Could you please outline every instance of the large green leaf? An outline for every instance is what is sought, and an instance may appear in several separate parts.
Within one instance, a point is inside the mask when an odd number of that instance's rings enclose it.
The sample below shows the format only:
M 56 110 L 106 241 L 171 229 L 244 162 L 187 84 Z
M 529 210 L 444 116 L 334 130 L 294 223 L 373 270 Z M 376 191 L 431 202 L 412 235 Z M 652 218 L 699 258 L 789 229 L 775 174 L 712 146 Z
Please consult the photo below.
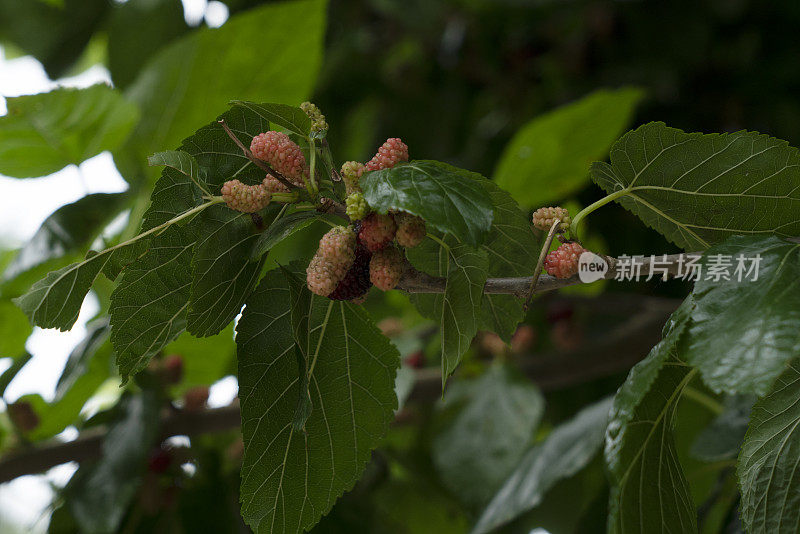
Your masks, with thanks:
M 203 337 L 217 334 L 240 312 L 246 298 L 256 285 L 264 260 L 252 260 L 250 256 L 251 249 L 258 238 L 258 233 L 250 215 L 236 212 L 222 204 L 205 210 L 193 223 L 199 237 L 192 261 L 192 285 L 187 324 L 188 331 L 197 336 Z
M 383 213 L 393 210 L 405 211 L 422 217 L 430 227 L 452 234 L 460 240 L 476 247 L 485 241 L 491 229 L 493 217 L 492 203 L 479 183 L 480 175 L 437 161 L 419 160 L 394 166 L 393 168 L 365 173 L 360 182 L 366 199 L 370 206 Z
M 21 311 L 11 302 L 7 300 L 0 300 L 0 358 L 9 357 L 15 358 L 21 355 L 25 349 L 25 343 L 32 330 L 29 322 Z
M 89 251 L 85 259 L 52 272 L 37 282 L 23 295 L 12 300 L 28 317 L 31 323 L 42 328 L 57 328 L 63 331 L 70 330 L 76 321 L 83 301 L 97 275 L 102 271 L 111 279 L 115 278 L 123 266 L 133 260 L 141 251 L 146 242 L 137 240 L 137 242 L 107 249 L 101 252 Z
M 495 171 L 495 180 L 499 186 L 510 192 L 517 201 L 527 207 L 540 207 L 550 202 L 559 200 L 589 184 L 589 167 L 592 162 L 604 158 L 611 146 L 631 120 L 634 109 L 645 93 L 636 88 L 623 88 L 616 90 L 599 90 L 577 101 L 535 118 L 521 128 L 507 145 Z
M 179 336 L 185 328 L 191 285 L 191 260 L 195 242 L 192 231 L 177 225 L 171 227 L 155 239 L 149 251 L 126 268 L 119 284 L 112 294 L 109 312 L 112 326 L 111 340 L 114 347 L 121 376 L 125 380 L 145 367 L 151 358 Z
M 675 413 L 683 389 L 696 373 L 677 357 L 678 345 L 685 331 L 692 303 L 688 298 L 670 320 L 664 339 L 652 349 L 649 355 L 632 369 L 626 381 L 616 394 L 606 434 L 605 455 L 611 482 L 611 493 L 607 528 L 610 533 L 634 532 L 644 534 L 675 532 L 688 533 L 697 531 L 696 515 L 688 484 L 677 456 L 673 432 Z
M 570 477 L 587 466 L 600 449 L 603 442 L 612 399 L 607 398 L 585 408 L 573 418 L 555 428 L 544 441 L 527 452 L 511 475 L 484 510 L 472 531 L 472 534 L 481 534 L 489 532 L 521 515 L 539 505 L 547 492 L 551 488 L 559 481 Z
M 478 330 L 481 318 L 483 289 L 488 275 L 487 271 L 489 263 L 485 251 L 473 249 L 465 245 L 455 245 L 446 249 L 441 247 L 434 259 L 435 264 L 425 264 L 425 270 L 439 276 L 446 276 L 447 280 L 444 293 L 432 294 L 413 294 L 412 301 L 423 316 L 439 322 L 441 342 L 442 368 L 442 380 L 443 386 L 450 374 L 454 371 Z
M 3 272 L 3 278 L 8 281 L 27 271 L 52 260 L 78 253 L 85 249 L 99 233 L 124 206 L 128 199 L 127 195 L 120 193 L 98 193 L 88 195 L 73 203 L 65 205 L 57 210 L 46 219 L 34 235 L 20 250 L 16 257 Z
M 67 503 L 82 532 L 97 534 L 116 532 L 140 484 L 140 477 L 143 464 L 158 435 L 160 403 L 156 392 L 146 391 L 139 395 L 123 397 L 115 410 L 118 417 L 110 426 L 103 440 L 102 457 L 95 463 L 82 465 L 65 490 Z
M 705 462 L 718 462 L 735 458 L 739 452 L 750 418 L 750 413 L 756 398 L 752 395 L 733 395 L 727 397 L 724 402 L 724 411 L 714 418 L 709 425 L 700 432 L 693 441 L 690 452 L 693 457 Z
M 511 370 L 501 365 L 494 365 L 480 377 L 471 381 L 461 380 L 453 383 L 441 408 L 440 416 L 446 420 L 441 431 L 433 440 L 431 453 L 434 464 L 447 487 L 468 504 L 483 505 L 488 501 L 515 467 L 532 441 L 544 408 L 544 400 L 538 390 L 530 381 L 514 376 Z
M 258 103 L 236 100 L 231 102 L 232 105 L 238 106 L 249 110 L 263 119 L 279 127 L 304 138 L 308 138 L 312 126 L 312 122 L 308 115 L 299 107 L 284 104 L 270 103 Z
M 597 162 L 592 167 L 592 177 L 607 193 L 621 195 L 618 202 L 683 249 L 704 249 L 734 234 L 775 234 L 785 236 L 800 236 L 800 153 L 784 141 L 754 132 L 745 131 L 729 134 L 713 134 L 687 133 L 658 122 L 644 125 L 622 137 L 611 150 L 611 164 Z
M 246 11 L 233 17 L 222 28 L 198 30 L 168 46 L 151 60 L 126 92 L 127 97 L 141 106 L 143 117 L 127 146 L 129 153 L 141 158 L 153 152 L 178 145 L 181 140 L 206 122 L 210 113 L 223 109 L 231 98 L 296 104 L 308 97 L 314 85 L 322 57 L 326 4 L 325 0 L 301 0 L 270 4 Z M 266 54 L 266 50 L 278 52 Z
M 378 440 L 387 429 L 395 408 L 394 380 L 399 361 L 397 351 L 379 331 L 360 308 L 348 303 L 313 297 L 308 341 L 310 348 L 309 384 L 313 409 L 305 424 L 305 432 L 296 431 L 293 424 L 300 381 L 292 331 L 289 288 L 279 270 L 269 272 L 249 299 L 237 330 L 242 429 L 245 445 L 241 487 L 242 515 L 257 533 L 300 532 L 309 528 L 328 512 L 336 499 L 358 479 Z
M 475 181 L 481 185 L 492 202 L 494 210 L 492 229 L 487 240 L 479 249 L 488 257 L 488 277 L 515 277 L 532 274 L 537 259 L 539 247 L 527 219 L 510 195 L 479 175 L 475 175 Z M 494 331 L 508 342 L 524 314 L 523 301 L 511 295 L 484 295 L 481 304 L 481 328 Z M 427 238 L 419 246 L 407 251 L 409 259 L 416 268 L 436 276 L 447 276 L 446 249 L 442 248 L 441 240 L 449 246 L 457 246 L 460 241 L 453 235 L 438 235 L 439 241 Z M 441 316 L 433 309 L 437 299 L 431 295 L 413 295 L 412 300 L 423 316 L 436 319 Z
M 32 55 L 42 63 L 49 77 L 54 80 L 64 75 L 83 52 L 86 45 L 101 23 L 111 5 L 107 0 L 56 0 L 36 1 L 0 0 L 0 31 L 5 39 L 10 40 L 26 52 Z
M 764 394 L 790 361 L 800 353 L 800 244 L 788 243 L 777 237 L 735 236 L 708 250 L 704 256 L 705 275 L 696 283 L 693 295 L 696 304 L 692 314 L 689 345 L 685 354 L 687 362 L 699 369 L 707 385 L 716 391 Z M 706 278 L 710 263 L 718 255 L 732 259 L 731 280 L 714 281 Z M 749 258 L 761 257 L 757 280 L 751 280 L 755 275 L 745 276 L 750 265 Z M 734 272 L 739 256 L 746 260 L 741 282 Z
M 113 150 L 124 141 L 136 123 L 138 116 L 136 106 L 124 100 L 118 92 L 105 85 L 97 85 L 84 89 L 56 89 L 48 93 L 11 98 L 7 100 L 8 114 L 0 118 L 0 173 L 18 178 L 35 177 L 50 174 L 70 164 L 77 164 L 106 150 Z
M 800 436 L 798 429 L 800 424 L 800 363 L 794 361 L 779 378 L 770 392 L 753 407 L 751 419 L 739 457 L 737 468 L 742 496 L 740 513 L 746 532 L 777 534 L 797 532 L 800 527 Z
M 189 30 L 184 18 L 184 11 L 180 0 L 129 0 L 123 4 L 113 3 L 108 22 L 108 68 L 116 87 L 124 88 L 130 84 L 148 60 L 164 46 Z

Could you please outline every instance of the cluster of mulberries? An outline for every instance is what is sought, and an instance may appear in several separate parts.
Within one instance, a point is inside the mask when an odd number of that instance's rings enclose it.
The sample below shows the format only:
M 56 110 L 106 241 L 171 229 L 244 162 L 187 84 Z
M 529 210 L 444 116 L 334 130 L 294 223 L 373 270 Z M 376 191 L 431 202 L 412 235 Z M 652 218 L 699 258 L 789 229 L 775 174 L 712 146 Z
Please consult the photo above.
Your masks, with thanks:
M 320 243 L 320 248 L 307 268 L 307 280 L 309 289 L 316 294 L 336 300 L 348 300 L 359 303 L 373 284 L 383 291 L 392 290 L 399 283 L 405 264 L 403 250 L 398 247 L 410 248 L 419 245 L 426 235 L 425 223 L 421 218 L 404 212 L 385 214 L 371 212 L 359 185 L 360 177 L 367 171 L 391 168 L 399 162 L 408 160 L 408 148 L 398 137 L 386 140 L 372 160 L 366 165 L 353 161 L 347 162 L 342 166 L 341 173 L 347 189 L 346 212 L 353 223 L 354 244 L 348 236 L 347 246 L 340 244 L 330 250 L 325 250 L 325 236 Z M 335 256 L 347 256 L 348 262 L 332 261 L 328 258 Z
M 250 150 L 255 157 L 266 162 L 276 171 L 282 175 L 293 184 L 302 187 L 308 174 L 309 169 L 304 156 L 300 147 L 290 139 L 288 135 L 282 132 L 270 131 L 255 136 L 251 142 Z M 268 174 L 266 180 L 270 183 L 266 186 L 273 192 L 287 191 L 286 187 L 272 176 Z
M 377 153 L 365 166 L 366 171 L 378 170 L 391 168 L 400 162 L 408 161 L 409 157 L 408 146 L 398 138 L 388 138 L 379 149 Z
M 561 245 L 555 250 L 549 253 L 546 257 L 544 263 L 544 268 L 548 274 L 561 279 L 569 278 L 577 274 L 579 258 L 582 253 L 586 251 L 578 242 L 568 242 Z
M 532 222 L 535 228 L 545 231 L 549 231 L 557 218 L 561 221 L 558 230 L 562 232 L 566 231 L 569 227 L 571 223 L 571 218 L 567 209 L 559 207 L 544 207 L 534 211 L 532 218 Z
M 271 192 L 266 188 L 264 184 L 251 185 L 247 185 L 236 179 L 227 181 L 223 185 L 221 191 L 222 196 L 226 204 L 232 209 L 246 213 L 253 213 L 259 211 L 268 205 L 271 199 Z

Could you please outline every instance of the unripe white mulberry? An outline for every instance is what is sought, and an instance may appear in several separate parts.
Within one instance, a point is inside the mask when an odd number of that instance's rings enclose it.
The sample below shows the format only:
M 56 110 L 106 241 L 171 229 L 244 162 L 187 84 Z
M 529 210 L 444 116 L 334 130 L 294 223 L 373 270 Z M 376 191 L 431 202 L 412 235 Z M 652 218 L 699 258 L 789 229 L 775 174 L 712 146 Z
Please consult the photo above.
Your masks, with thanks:
M 271 194 L 263 184 L 253 185 L 248 185 L 244 184 L 237 179 L 227 181 L 223 185 L 221 191 L 222 196 L 226 204 L 232 209 L 246 213 L 253 213 L 259 211 L 268 205 L 271 198 Z
M 572 222 L 568 210 L 560 207 L 544 207 L 534 211 L 532 218 L 532 222 L 535 228 L 545 231 L 549 231 L 556 219 L 561 219 L 558 230 L 563 232 L 567 230 Z
M 290 139 L 288 135 L 282 132 L 270 131 L 255 136 L 251 142 L 250 150 L 255 157 L 266 162 L 275 170 L 295 185 L 302 187 L 309 170 L 307 163 L 300 147 Z
M 568 242 L 561 245 L 555 250 L 549 253 L 546 257 L 544 263 L 544 268 L 547 273 L 557 278 L 565 279 L 574 276 L 578 271 L 579 256 L 586 251 L 578 242 Z

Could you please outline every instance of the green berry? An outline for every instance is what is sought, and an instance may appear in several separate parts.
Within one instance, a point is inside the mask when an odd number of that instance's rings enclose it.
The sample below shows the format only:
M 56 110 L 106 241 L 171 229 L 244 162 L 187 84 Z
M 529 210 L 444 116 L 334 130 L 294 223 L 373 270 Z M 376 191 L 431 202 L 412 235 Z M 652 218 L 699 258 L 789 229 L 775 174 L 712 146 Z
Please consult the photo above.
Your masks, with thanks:
M 362 219 L 369 213 L 369 207 L 362 192 L 353 192 L 346 199 L 346 214 L 353 221 Z

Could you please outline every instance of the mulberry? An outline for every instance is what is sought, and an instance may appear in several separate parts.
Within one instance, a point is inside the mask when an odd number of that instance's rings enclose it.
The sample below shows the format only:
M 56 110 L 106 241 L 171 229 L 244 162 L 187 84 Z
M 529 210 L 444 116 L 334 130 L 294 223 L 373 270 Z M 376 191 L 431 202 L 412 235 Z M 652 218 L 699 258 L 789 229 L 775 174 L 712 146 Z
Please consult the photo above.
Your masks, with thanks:
M 271 197 L 271 193 L 263 184 L 253 185 L 246 185 L 235 179 L 224 183 L 221 190 L 222 196 L 225 202 L 230 208 L 240 212 L 249 213 L 257 212 L 265 207 L 269 204 Z
M 363 194 L 359 192 L 352 192 L 346 199 L 346 215 L 352 220 L 359 220 L 364 218 L 367 214 L 369 210 L 369 207 Z
M 355 192 L 360 192 L 361 190 L 358 183 L 365 170 L 365 166 L 361 163 L 354 161 L 349 161 L 342 164 L 341 172 L 346 188 L 347 194 L 349 195 Z
M 562 232 L 566 231 L 569 227 L 571 223 L 571 218 L 568 211 L 566 209 L 559 207 L 544 207 L 534 211 L 532 218 L 532 222 L 535 228 L 548 232 L 557 218 L 561 220 L 558 230 Z
M 361 227 L 358 235 L 360 242 L 366 246 L 372 252 L 376 252 L 386 247 L 395 237 L 397 226 L 391 215 L 385 215 L 376 213 L 372 213 L 362 220 Z
M 345 300 L 360 301 L 366 294 L 372 285 L 370 279 L 370 261 L 373 256 L 363 245 L 357 245 L 356 247 L 354 260 L 350 268 L 335 288 L 328 296 L 331 300 Z
M 398 248 L 391 246 L 373 254 L 372 258 L 369 265 L 369 274 L 370 280 L 375 286 L 384 291 L 388 291 L 395 288 L 399 282 L 403 271 L 403 255 Z
M 324 116 L 319 108 L 314 104 L 310 102 L 303 102 L 300 107 L 312 121 L 311 132 L 314 133 L 322 133 L 328 129 L 328 125 Z
M 397 225 L 396 238 L 398 244 L 403 247 L 408 248 L 413 248 L 420 244 L 426 235 L 426 225 L 422 218 L 404 212 L 399 214 L 395 215 L 395 220 Z
M 320 241 L 319 248 L 307 269 L 307 286 L 314 293 L 321 296 L 328 296 L 335 290 L 353 264 L 355 256 L 356 236 L 352 229 L 341 226 L 337 226 L 324 235 Z
M 365 165 L 365 170 L 369 171 L 392 168 L 399 162 L 408 161 L 409 157 L 408 146 L 399 138 L 389 138 L 379 149 L 375 156 Z
M 251 142 L 250 150 L 256 158 L 265 161 L 288 180 L 298 186 L 303 186 L 309 169 L 302 151 L 298 145 L 291 140 L 287 134 L 275 131 L 269 131 L 255 136 Z
M 278 193 L 288 193 L 289 191 L 288 187 L 281 182 L 276 178 L 270 174 L 267 174 L 262 183 L 265 187 L 271 194 Z
M 581 245 L 575 242 L 568 242 L 561 245 L 555 250 L 549 253 L 546 257 L 544 263 L 544 268 L 548 274 L 561 279 L 569 278 L 578 273 L 578 263 L 580 255 L 586 251 Z

